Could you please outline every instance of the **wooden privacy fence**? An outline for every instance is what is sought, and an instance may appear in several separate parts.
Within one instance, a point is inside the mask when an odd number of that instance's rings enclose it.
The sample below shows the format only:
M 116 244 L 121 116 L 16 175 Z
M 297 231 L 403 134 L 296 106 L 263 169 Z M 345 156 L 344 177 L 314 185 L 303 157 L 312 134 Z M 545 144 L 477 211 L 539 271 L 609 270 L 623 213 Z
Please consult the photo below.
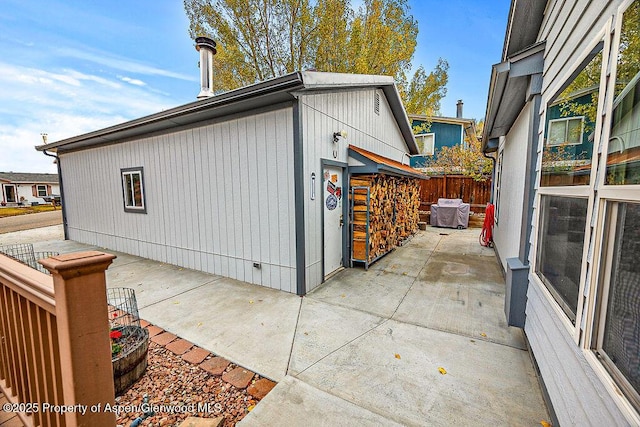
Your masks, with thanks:
M 114 388 L 111 358 L 106 293 L 105 270 L 116 256 L 93 251 L 56 256 L 39 262 L 51 272 L 49 276 L 0 253 L 0 388 L 12 405 L 7 412 L 17 412 L 25 426 L 115 426 L 115 413 L 104 411 L 105 404 L 114 405 Z
M 430 210 L 431 204 L 437 204 L 439 198 L 450 198 L 454 199 L 458 198 L 463 200 L 463 202 L 470 203 L 472 211 L 485 213 L 486 204 L 490 201 L 492 184 L 491 178 L 484 181 L 476 181 L 470 177 L 459 175 L 445 175 L 443 176 L 431 176 L 430 179 L 421 181 L 421 190 L 420 194 L 421 204 L 420 209 L 426 211 Z

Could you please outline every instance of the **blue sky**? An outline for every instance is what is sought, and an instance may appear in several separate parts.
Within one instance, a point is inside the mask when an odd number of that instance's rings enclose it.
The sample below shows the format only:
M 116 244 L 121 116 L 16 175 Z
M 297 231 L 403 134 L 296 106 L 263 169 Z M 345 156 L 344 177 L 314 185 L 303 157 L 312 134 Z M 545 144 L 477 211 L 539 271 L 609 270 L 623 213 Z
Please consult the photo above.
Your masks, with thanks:
M 188 23 L 180 0 L 95 1 L 51 0 L 45 2 L 26 0 L 2 0 L 0 11 L 0 171 L 29 172 L 57 172 L 51 160 L 32 147 L 42 143 L 41 133 L 47 133 L 50 142 L 99 129 L 193 101 L 199 91 L 198 56 L 188 35 Z M 500 61 L 509 4 L 509 0 L 440 0 L 436 1 L 411 1 L 412 13 L 419 24 L 418 46 L 413 60 L 414 68 L 421 64 L 428 70 L 433 69 L 439 57 L 447 59 L 450 64 L 448 94 L 442 103 L 441 114 L 455 117 L 457 99 L 464 99 L 464 117 L 480 119 L 484 116 L 491 65 Z

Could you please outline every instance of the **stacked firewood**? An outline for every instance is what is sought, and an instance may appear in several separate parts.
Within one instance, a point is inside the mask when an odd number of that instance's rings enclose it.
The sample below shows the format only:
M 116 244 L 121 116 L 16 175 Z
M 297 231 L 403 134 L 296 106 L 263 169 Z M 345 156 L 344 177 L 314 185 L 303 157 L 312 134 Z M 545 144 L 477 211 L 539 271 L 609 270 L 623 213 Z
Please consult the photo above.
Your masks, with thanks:
M 420 184 L 418 179 L 388 176 L 379 174 L 353 176 L 350 181 L 350 187 L 367 187 L 355 189 L 352 220 L 353 224 L 353 258 L 357 260 L 366 260 L 370 262 L 399 245 L 418 229 L 420 198 Z M 369 255 L 367 260 L 366 251 L 367 231 L 369 236 Z M 370 190 L 369 206 L 367 205 L 366 188 Z M 367 211 L 369 215 L 369 230 L 366 225 Z

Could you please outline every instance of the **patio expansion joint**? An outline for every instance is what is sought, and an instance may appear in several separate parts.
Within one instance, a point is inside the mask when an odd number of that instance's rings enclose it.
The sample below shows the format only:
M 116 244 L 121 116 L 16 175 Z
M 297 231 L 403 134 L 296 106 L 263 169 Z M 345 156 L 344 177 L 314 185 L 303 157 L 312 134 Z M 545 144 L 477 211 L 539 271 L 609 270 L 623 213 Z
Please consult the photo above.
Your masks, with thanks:
M 297 377 L 323 360 L 344 348 L 354 342 L 358 340 L 365 335 L 386 324 L 390 319 L 388 318 L 383 318 L 383 321 L 369 329 L 365 331 L 360 334 L 337 348 L 336 348 L 320 358 L 296 374 L 294 375 Z
M 416 426 L 418 425 L 394 414 L 382 411 L 379 407 L 363 402 L 357 402 L 346 395 L 342 393 L 338 393 L 332 390 L 321 388 L 314 384 L 297 377 L 293 377 L 297 380 L 314 389 L 327 394 L 348 403 L 350 405 L 352 405 L 388 420 L 402 425 L 411 426 Z
M 417 323 L 403 320 L 391 319 L 387 320 L 392 320 L 425 329 L 436 331 L 474 340 L 502 346 L 518 350 L 524 351 L 528 351 L 525 345 L 525 348 L 491 339 L 491 338 L 480 336 L 465 334 L 449 330 L 442 328 L 438 328 L 431 326 L 426 326 L 418 324 Z
M 366 311 L 351 307 L 351 309 L 374 315 L 382 319 L 383 319 L 380 323 L 367 330 L 335 349 L 320 358 L 296 374 L 298 376 L 328 357 L 344 348 L 367 334 L 384 325 L 391 320 L 395 320 L 393 317 L 419 277 L 419 273 L 424 269 L 431 258 L 437 247 L 442 239 L 442 236 L 431 252 L 417 276 L 413 280 L 411 284 L 407 289 L 405 293 L 402 297 L 391 315 L 385 317 L 374 313 L 370 313 Z M 291 356 L 290 353 L 289 362 L 287 365 L 287 373 L 288 373 Z M 331 304 L 330 302 L 320 301 L 324 303 Z M 297 322 L 295 330 L 297 333 Z M 300 316 L 300 312 L 299 310 L 298 321 Z M 333 305 L 340 306 L 339 304 L 335 304 Z M 295 332 L 294 334 L 294 342 L 295 340 Z M 293 344 L 292 349 L 293 351 Z
M 350 307 L 353 310 L 364 312 L 362 313 L 372 314 L 384 320 L 380 323 L 365 331 L 356 337 L 348 341 L 339 347 L 334 349 L 317 360 L 296 374 L 298 376 L 333 354 L 341 350 L 374 330 L 383 326 L 391 320 L 398 322 L 399 321 L 393 318 L 418 279 L 422 271 L 426 266 L 440 244 L 442 237 L 440 239 L 429 255 L 417 276 L 413 280 L 400 300 L 390 316 L 381 316 L 378 314 L 368 312 L 364 310 L 360 310 L 356 308 Z M 292 352 L 293 350 L 293 345 L 295 342 L 295 337 L 298 330 L 298 324 L 296 320 L 296 326 L 291 347 Z M 289 363 L 287 363 L 287 374 L 289 371 L 289 365 L 291 361 L 291 354 L 289 354 Z M 335 304 L 325 301 L 321 301 L 322 303 L 340 306 L 339 304 Z M 300 305 L 300 311 L 298 311 L 298 320 L 300 320 L 300 312 L 302 308 L 302 302 Z M 420 327 L 420 325 L 414 325 Z
M 302 374 L 323 360 L 366 335 L 377 329 L 385 326 L 392 319 L 388 318 L 383 318 L 382 322 L 359 335 L 343 345 L 330 352 L 296 374 L 292 374 L 293 377 L 316 389 L 352 404 L 391 421 L 404 425 L 414 425 L 410 420 L 396 414 L 383 411 L 377 406 L 366 403 L 368 402 L 361 401 L 357 402 L 348 396 L 333 389 L 325 389 L 317 386 L 310 382 L 306 381 L 300 377 Z
M 224 277 L 221 276 L 209 281 L 207 281 L 199 285 L 176 294 L 172 295 L 171 296 L 144 306 L 139 306 L 138 308 L 139 310 L 150 307 L 155 305 L 177 297 L 178 296 L 182 295 L 200 288 L 206 285 L 208 285 L 223 279 Z
M 414 278 L 410 285 L 407 289 L 405 293 L 400 300 L 392 314 L 386 320 L 394 319 L 393 318 L 404 301 L 406 297 L 413 287 L 420 276 L 423 270 L 424 270 L 436 251 L 438 247 L 442 241 L 443 236 L 440 237 L 437 243 L 434 247 L 430 252 L 422 267 Z
M 519 350 L 527 351 L 526 347 L 524 348 L 490 339 L 486 337 L 464 334 L 449 330 L 421 325 L 414 322 L 394 319 L 394 317 L 408 294 L 420 276 L 420 275 L 430 260 L 445 236 L 441 235 L 438 242 L 434 247 L 429 256 L 409 287 L 391 315 L 386 320 L 392 320 L 427 329 L 450 334 L 458 336 L 503 346 Z M 387 322 L 385 321 L 381 325 Z
M 294 329 L 290 350 L 287 362 L 285 375 L 289 375 L 289 367 L 290 365 L 293 352 L 294 345 L 300 319 L 302 309 L 302 305 L 304 297 L 305 296 L 299 297 L 300 301 L 296 322 Z

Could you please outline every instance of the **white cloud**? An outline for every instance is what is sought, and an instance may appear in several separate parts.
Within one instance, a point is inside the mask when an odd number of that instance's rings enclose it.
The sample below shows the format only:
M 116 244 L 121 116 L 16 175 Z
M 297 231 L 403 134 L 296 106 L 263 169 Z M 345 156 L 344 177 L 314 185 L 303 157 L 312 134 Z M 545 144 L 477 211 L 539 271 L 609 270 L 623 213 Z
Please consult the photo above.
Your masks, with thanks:
M 35 150 L 34 146 L 42 144 L 41 132 L 48 133 L 48 143 L 93 131 L 173 107 L 166 97 L 147 87 L 142 81 L 125 77 L 120 78 L 84 73 L 73 69 L 49 70 L 14 65 L 0 62 L 0 85 L 3 89 L 0 107 L 0 171 L 31 172 L 55 172 L 56 168 L 49 157 Z
M 125 71 L 130 73 L 173 78 L 188 81 L 198 81 L 197 76 L 182 74 L 138 62 L 127 58 L 123 58 L 106 52 L 92 52 L 88 49 L 79 49 L 67 47 L 64 47 L 55 49 L 55 54 L 61 56 L 89 61 L 118 70 Z
M 58 168 L 52 163 L 53 159 L 36 150 L 35 146 L 43 144 L 41 133 L 48 133 L 48 142 L 84 133 L 109 126 L 119 122 L 125 121 L 125 118 L 116 116 L 97 118 L 82 117 L 77 115 L 52 113 L 54 114 L 44 114 L 39 120 L 19 126 L 5 125 L 0 126 L 0 150 L 4 153 L 0 157 L 0 171 L 56 173 Z
M 123 81 L 133 85 L 140 86 L 146 86 L 146 83 L 138 79 L 134 79 L 129 77 L 124 76 L 119 76 L 119 78 Z

